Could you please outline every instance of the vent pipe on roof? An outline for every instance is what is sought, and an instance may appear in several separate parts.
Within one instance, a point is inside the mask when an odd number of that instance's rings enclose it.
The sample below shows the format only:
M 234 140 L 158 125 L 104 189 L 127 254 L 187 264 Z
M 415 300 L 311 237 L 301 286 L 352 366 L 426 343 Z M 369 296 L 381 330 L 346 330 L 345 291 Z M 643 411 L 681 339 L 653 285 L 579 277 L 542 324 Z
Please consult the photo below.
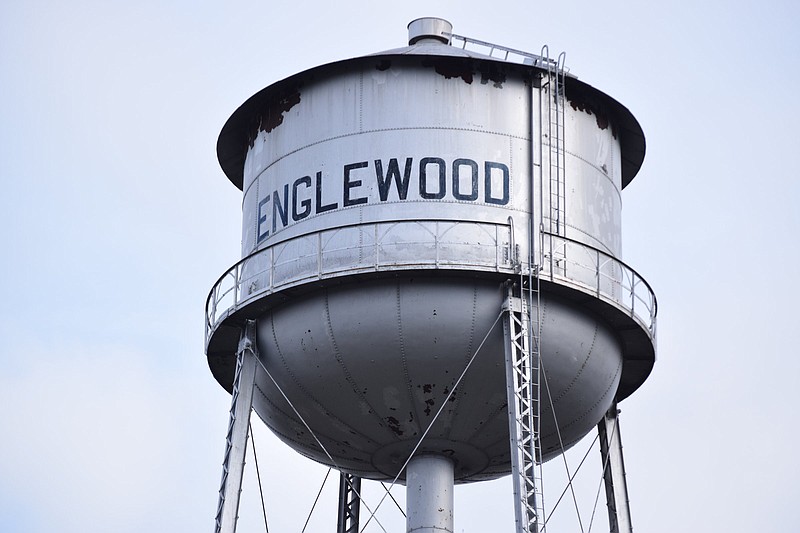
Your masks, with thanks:
M 448 44 L 450 43 L 450 36 L 453 27 L 451 23 L 443 19 L 432 17 L 427 17 L 414 20 L 408 24 L 409 45 L 413 45 L 423 40 Z

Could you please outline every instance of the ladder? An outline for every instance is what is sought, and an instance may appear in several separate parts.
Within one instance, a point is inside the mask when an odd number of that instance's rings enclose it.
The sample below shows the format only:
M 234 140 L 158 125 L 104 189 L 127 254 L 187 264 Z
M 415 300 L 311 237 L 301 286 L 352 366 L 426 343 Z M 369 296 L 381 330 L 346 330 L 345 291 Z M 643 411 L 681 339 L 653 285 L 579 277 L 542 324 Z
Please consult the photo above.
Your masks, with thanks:
M 541 405 L 540 387 L 541 369 L 539 355 L 540 326 L 539 305 L 539 277 L 537 272 L 524 283 L 524 273 L 518 283 L 507 282 L 506 297 L 503 307 L 504 315 L 505 361 L 511 447 L 512 478 L 514 498 L 516 533 L 537 533 L 544 530 L 544 511 L 542 485 L 540 427 Z M 535 307 L 531 313 L 530 305 Z
M 565 95 L 564 90 L 565 72 L 564 68 L 565 52 L 561 53 L 556 61 L 549 60 L 549 48 L 545 45 L 542 50 L 544 69 L 542 76 L 541 94 L 543 99 L 542 112 L 542 127 L 540 131 L 540 141 L 543 146 L 547 145 L 548 165 L 543 165 L 542 172 L 547 172 L 547 180 L 549 191 L 549 232 L 556 235 L 564 235 L 565 203 L 566 190 L 565 183 Z
M 544 378 L 541 365 L 541 298 L 540 273 L 547 257 L 551 263 L 551 274 L 555 262 L 552 245 L 553 239 L 549 239 L 549 255 L 545 255 L 543 247 L 543 231 L 558 235 L 564 233 L 565 197 L 565 70 L 565 53 L 561 53 L 556 61 L 549 59 L 549 49 L 545 44 L 540 57 L 462 37 L 465 48 L 468 43 L 489 46 L 491 56 L 498 49 L 505 52 L 505 60 L 511 52 L 523 56 L 523 62 L 542 69 L 539 93 L 539 178 L 540 209 L 536 209 L 533 158 L 531 168 L 531 211 L 529 225 L 529 252 L 527 268 L 517 268 L 520 274 L 518 283 L 508 281 L 506 287 L 506 296 L 503 306 L 507 389 L 516 533 L 537 533 L 546 531 L 542 482 L 541 415 L 541 382 Z M 533 110 L 531 110 L 531 155 L 535 154 Z M 516 257 L 513 244 L 509 255 Z M 548 201 L 545 206 L 542 198 L 546 193 Z

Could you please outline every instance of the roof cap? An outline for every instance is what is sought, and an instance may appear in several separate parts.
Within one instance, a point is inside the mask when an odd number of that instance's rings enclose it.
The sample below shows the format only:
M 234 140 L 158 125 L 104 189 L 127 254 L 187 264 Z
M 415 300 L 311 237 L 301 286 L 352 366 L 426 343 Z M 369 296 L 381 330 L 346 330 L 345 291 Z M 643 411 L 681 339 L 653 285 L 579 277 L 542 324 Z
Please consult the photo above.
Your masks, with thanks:
M 444 19 L 432 17 L 417 18 L 408 24 L 408 44 L 413 45 L 422 40 L 433 40 L 445 44 L 449 44 L 450 42 L 453 27 L 451 23 Z

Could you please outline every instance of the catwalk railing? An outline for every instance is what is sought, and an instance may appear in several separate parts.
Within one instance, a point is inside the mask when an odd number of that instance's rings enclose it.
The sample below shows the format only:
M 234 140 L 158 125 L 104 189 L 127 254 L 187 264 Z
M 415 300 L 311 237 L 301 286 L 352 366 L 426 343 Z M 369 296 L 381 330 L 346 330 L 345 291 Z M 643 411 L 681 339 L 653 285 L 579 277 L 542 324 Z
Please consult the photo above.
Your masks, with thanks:
M 352 225 L 295 237 L 260 250 L 239 261 L 221 276 L 212 289 L 206 301 L 206 343 L 221 321 L 253 301 L 288 288 L 319 280 L 364 273 L 400 270 L 471 270 L 519 275 L 511 259 L 518 256 L 514 250 L 511 225 L 484 222 L 416 220 Z M 544 260 L 538 271 L 541 279 L 576 289 L 621 308 L 648 330 L 654 339 L 656 331 L 657 300 L 654 293 L 646 281 L 631 267 L 604 251 L 566 237 L 543 233 L 541 239 Z

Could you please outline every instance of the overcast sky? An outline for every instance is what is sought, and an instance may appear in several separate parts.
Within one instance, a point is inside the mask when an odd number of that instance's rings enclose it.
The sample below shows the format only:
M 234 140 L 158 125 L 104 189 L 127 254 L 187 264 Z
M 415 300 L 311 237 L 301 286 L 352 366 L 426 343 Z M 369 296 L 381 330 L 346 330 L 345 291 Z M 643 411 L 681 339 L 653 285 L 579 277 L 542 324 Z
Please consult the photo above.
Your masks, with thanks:
M 651 533 L 682 531 L 785 532 L 798 528 L 793 513 L 800 496 L 800 461 L 797 457 L 800 352 L 797 348 L 800 178 L 797 169 L 800 110 L 800 4 L 791 1 L 557 2 L 337 2 L 153 2 L 4 0 L 0 8 L 0 244 L 3 250 L 0 298 L 0 529 L 7 532 L 210 531 L 213 526 L 230 397 L 211 377 L 203 352 L 203 306 L 212 283 L 239 258 L 241 193 L 226 180 L 215 158 L 215 140 L 226 119 L 245 99 L 266 85 L 314 65 L 406 45 L 408 21 L 425 15 L 450 19 L 456 33 L 529 51 L 565 51 L 571 72 L 625 104 L 643 125 L 648 153 L 638 176 L 623 194 L 623 258 L 649 281 L 659 298 L 658 361 L 649 381 L 620 407 L 634 528 Z M 271 532 L 300 532 L 326 471 L 293 453 L 256 423 L 255 434 Z M 506 479 L 456 490 L 457 532 L 512 531 L 511 485 Z M 249 457 L 239 531 L 258 531 L 261 515 L 255 474 Z M 334 531 L 337 479 L 331 476 L 307 531 Z M 593 449 L 581 481 L 582 519 L 586 527 L 599 481 L 600 455 Z M 394 505 L 384 506 L 379 518 L 388 532 L 404 531 L 404 520 Z M 600 506 L 592 531 L 607 531 L 605 510 Z M 565 516 L 550 531 L 577 531 Z M 591 441 L 580 443 L 570 459 L 576 463 Z M 371 508 L 381 494 L 370 486 Z

